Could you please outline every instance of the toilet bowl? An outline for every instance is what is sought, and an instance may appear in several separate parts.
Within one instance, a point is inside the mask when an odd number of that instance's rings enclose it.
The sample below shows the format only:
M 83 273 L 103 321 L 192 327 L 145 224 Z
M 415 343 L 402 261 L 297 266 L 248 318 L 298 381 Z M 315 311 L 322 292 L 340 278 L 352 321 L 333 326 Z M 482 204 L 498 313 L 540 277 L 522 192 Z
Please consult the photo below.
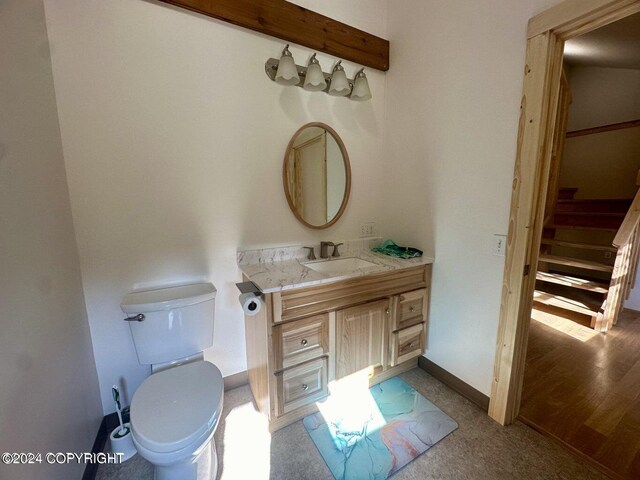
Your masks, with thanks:
M 217 458 L 213 436 L 217 427 L 222 410 L 224 385 L 220 370 L 208 361 L 197 361 L 161 371 L 150 376 L 135 392 L 131 406 L 131 416 L 132 438 L 139 454 L 155 466 L 155 480 L 207 480 L 215 478 L 217 471 Z
M 133 441 L 140 455 L 155 465 L 155 480 L 210 480 L 217 475 L 217 459 L 213 437 L 222 410 L 223 400 L 223 380 L 219 368 L 204 359 L 204 350 L 213 346 L 213 334 L 216 288 L 210 283 L 196 283 L 128 293 L 120 305 L 126 314 L 139 362 L 151 366 L 152 375 L 146 379 L 134 394 L 130 414 Z

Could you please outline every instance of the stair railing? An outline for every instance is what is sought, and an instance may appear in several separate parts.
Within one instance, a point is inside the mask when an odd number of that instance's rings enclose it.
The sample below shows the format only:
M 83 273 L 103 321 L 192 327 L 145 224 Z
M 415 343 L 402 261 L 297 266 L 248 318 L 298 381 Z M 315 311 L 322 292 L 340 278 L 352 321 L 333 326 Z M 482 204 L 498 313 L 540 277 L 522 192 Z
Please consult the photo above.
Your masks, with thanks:
M 608 331 L 616 323 L 624 302 L 635 284 L 640 250 L 640 189 L 639 189 L 612 243 L 617 248 L 617 252 L 608 294 L 601 310 L 596 319 L 595 329 L 604 332 Z M 636 184 L 640 186 L 640 170 Z

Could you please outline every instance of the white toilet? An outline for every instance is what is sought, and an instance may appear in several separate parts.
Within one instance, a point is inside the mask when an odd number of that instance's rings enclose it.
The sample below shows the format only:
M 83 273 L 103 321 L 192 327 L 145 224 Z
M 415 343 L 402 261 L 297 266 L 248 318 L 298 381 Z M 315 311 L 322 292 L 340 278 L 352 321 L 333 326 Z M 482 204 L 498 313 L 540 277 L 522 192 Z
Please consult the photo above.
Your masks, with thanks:
M 203 351 L 213 344 L 213 325 L 216 288 L 210 283 L 197 284 L 132 293 L 125 296 L 120 308 L 127 314 L 139 362 L 152 365 L 152 375 L 146 379 L 134 394 L 131 406 L 132 439 L 139 453 L 155 466 L 155 479 L 160 480 L 213 480 L 217 473 L 217 457 L 213 438 L 223 406 L 223 380 L 220 370 L 213 364 L 203 360 Z

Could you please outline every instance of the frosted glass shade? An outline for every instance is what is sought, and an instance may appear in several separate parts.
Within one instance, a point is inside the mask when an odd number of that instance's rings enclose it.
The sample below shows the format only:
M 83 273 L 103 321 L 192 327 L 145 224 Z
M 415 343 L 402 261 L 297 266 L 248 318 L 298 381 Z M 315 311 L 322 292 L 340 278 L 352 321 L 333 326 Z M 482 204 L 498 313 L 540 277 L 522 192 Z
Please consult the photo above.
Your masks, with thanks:
M 300 80 L 294 60 L 291 54 L 283 53 L 283 54 L 279 61 L 275 79 L 276 82 L 282 85 L 297 85 Z
M 308 66 L 304 83 L 303 88 L 309 91 L 323 91 L 326 87 L 326 81 L 320 65 L 312 62 Z
M 334 96 L 345 96 L 349 94 L 351 90 L 349 82 L 343 69 L 342 67 L 334 69 L 331 79 L 328 94 Z
M 356 101 L 365 101 L 371 99 L 372 97 L 367 78 L 364 73 L 361 73 L 356 76 L 352 92 L 350 98 Z

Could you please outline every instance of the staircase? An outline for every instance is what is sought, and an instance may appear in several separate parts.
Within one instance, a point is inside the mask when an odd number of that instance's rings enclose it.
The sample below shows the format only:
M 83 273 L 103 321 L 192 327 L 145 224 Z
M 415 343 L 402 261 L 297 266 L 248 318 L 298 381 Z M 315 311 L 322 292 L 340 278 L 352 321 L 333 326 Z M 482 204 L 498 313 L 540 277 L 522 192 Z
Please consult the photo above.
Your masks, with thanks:
M 627 218 L 637 203 L 634 199 L 575 199 L 576 189 L 560 188 L 553 212 L 546 216 L 536 278 L 536 288 L 534 292 L 534 308 L 559 315 L 595 329 L 606 331 L 615 321 L 622 302 L 622 297 L 628 294 L 637 259 L 637 247 L 630 246 L 637 235 L 637 218 L 633 230 L 633 238 L 626 239 L 626 251 L 621 255 L 619 245 L 613 245 L 624 225 L 628 226 Z M 612 286 L 615 294 L 612 299 Z M 622 277 L 624 285 L 620 285 Z

